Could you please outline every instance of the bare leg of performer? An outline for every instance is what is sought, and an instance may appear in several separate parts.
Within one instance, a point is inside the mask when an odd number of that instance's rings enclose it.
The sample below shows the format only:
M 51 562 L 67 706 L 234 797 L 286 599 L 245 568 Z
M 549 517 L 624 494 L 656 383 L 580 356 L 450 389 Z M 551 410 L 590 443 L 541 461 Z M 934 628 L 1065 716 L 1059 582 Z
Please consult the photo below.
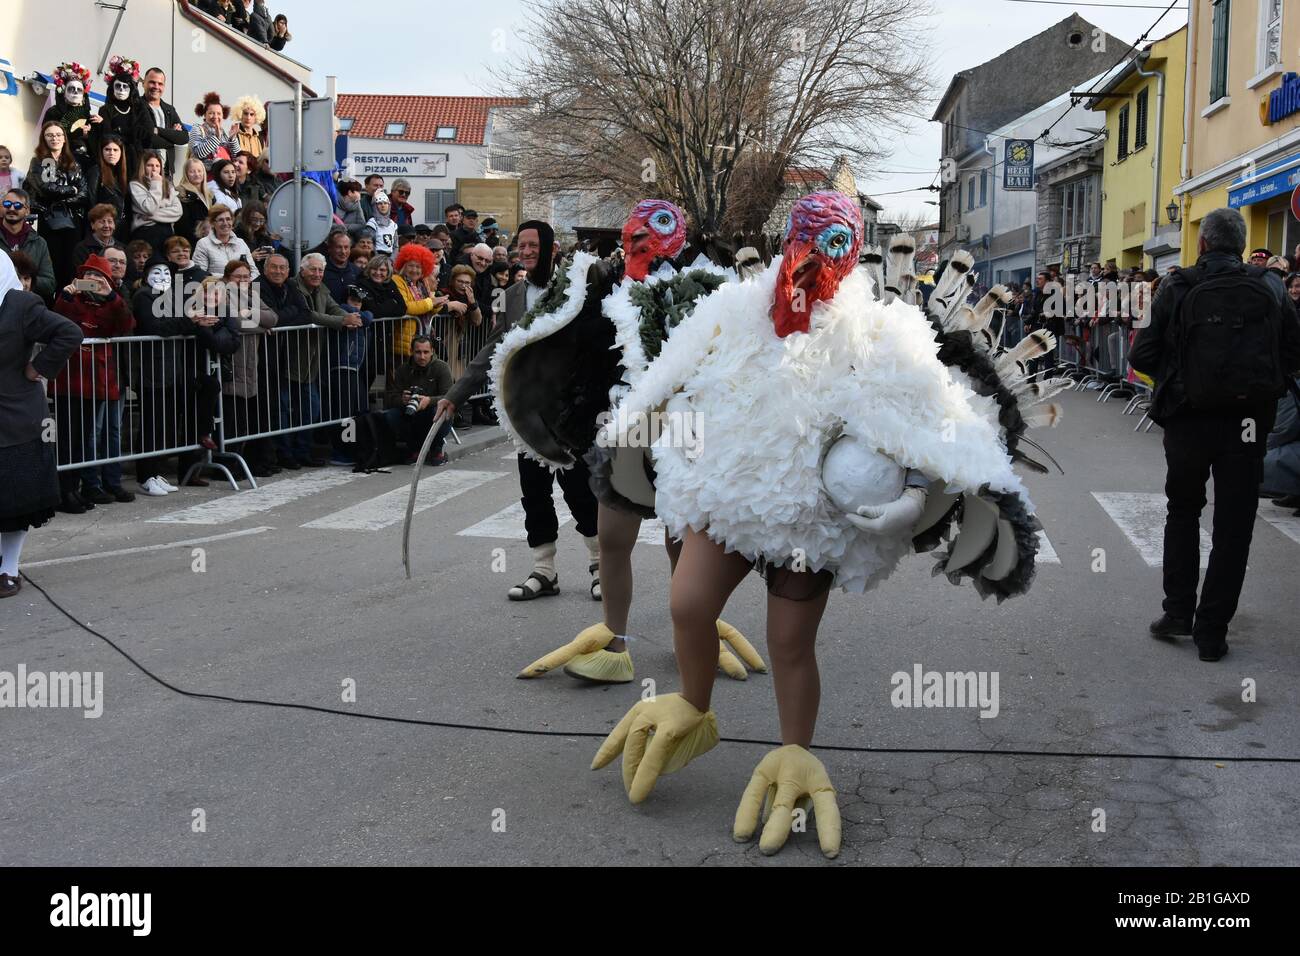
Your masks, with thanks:
M 642 521 L 638 516 L 599 504 L 598 510 L 598 533 L 600 554 L 601 593 L 605 626 L 616 636 L 605 648 L 612 652 L 622 652 L 626 647 L 625 637 L 633 592 L 632 553 Z
M 719 655 L 717 619 L 731 594 L 751 569 L 750 562 L 737 552 L 726 553 L 723 545 L 713 542 L 702 532 L 688 531 L 684 539 L 676 573 L 671 577 L 670 608 L 674 632 L 674 644 L 682 685 L 681 696 L 700 711 L 708 711 Z
M 665 529 L 665 547 L 670 563 L 670 575 L 675 572 L 682 550 L 682 541 L 674 539 L 669 532 Z
M 781 728 L 782 744 L 810 747 L 815 727 L 820 699 L 820 682 L 815 650 L 817 630 L 827 603 L 829 591 L 824 590 L 819 594 L 806 600 L 795 600 L 769 593 L 767 609 L 767 639 Z

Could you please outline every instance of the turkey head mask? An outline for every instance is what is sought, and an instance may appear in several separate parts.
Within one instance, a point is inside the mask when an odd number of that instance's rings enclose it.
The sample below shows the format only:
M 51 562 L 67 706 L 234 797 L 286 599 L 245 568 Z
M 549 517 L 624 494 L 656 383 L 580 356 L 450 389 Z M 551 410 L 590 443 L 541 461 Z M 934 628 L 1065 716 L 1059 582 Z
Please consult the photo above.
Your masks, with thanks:
M 856 265 L 863 234 L 861 214 L 857 206 L 846 196 L 837 192 L 823 191 L 810 194 L 799 199 L 792 208 L 782 248 L 783 258 L 776 281 L 772 318 L 778 336 L 784 337 L 794 332 L 808 332 L 810 325 L 810 314 L 815 303 L 831 299 L 842 281 Z

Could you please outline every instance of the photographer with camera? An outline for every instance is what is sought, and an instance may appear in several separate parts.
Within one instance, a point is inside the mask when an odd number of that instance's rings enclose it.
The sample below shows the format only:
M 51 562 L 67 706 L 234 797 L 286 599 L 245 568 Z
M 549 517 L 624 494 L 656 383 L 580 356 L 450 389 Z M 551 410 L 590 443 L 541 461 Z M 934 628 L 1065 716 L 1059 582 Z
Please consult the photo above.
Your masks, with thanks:
M 411 341 L 410 355 L 406 362 L 396 367 L 390 376 L 385 395 L 384 421 L 391 433 L 404 441 L 407 448 L 407 462 L 412 463 L 432 424 L 438 402 L 452 386 L 453 380 L 448 363 L 434 357 L 433 344 L 429 336 L 417 335 Z M 446 463 L 447 458 L 442 449 L 445 438 L 451 427 L 448 419 L 441 426 L 431 449 L 429 463 L 436 466 Z

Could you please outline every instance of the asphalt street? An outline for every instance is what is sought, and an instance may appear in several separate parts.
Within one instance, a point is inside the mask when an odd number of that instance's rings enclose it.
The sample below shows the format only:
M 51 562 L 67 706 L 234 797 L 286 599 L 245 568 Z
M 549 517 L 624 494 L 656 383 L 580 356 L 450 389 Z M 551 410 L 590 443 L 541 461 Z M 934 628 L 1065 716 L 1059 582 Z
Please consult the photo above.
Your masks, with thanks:
M 560 528 L 559 597 L 512 604 L 505 591 L 530 569 L 509 447 L 478 428 L 447 467 L 427 470 L 411 546 L 415 578 L 405 581 L 400 561 L 401 514 L 410 470 L 356 477 L 338 468 L 282 474 L 253 493 L 210 487 L 64 516 L 29 536 L 24 571 L 77 618 L 179 689 L 347 710 L 352 717 L 184 697 L 64 616 L 32 586 L 0 604 L 0 672 L 103 672 L 103 715 L 88 719 L 80 709 L 0 709 L 0 864 L 811 864 L 911 865 L 911 864 L 1295 864 L 1300 861 L 1300 657 L 1295 648 L 1300 520 L 1263 502 L 1230 655 L 1216 665 L 1199 662 L 1190 641 L 1162 644 L 1145 633 L 1159 610 L 1160 430 L 1135 433 L 1119 402 L 1095 403 L 1095 392 L 1066 395 L 1062 426 L 1039 436 L 1066 470 L 1028 480 L 1049 545 L 1029 596 L 997 605 L 931 574 L 932 558 L 912 556 L 883 587 L 865 596 L 833 595 L 818 640 L 823 689 L 818 751 L 838 789 L 845 849 L 833 864 L 822 859 L 813 833 L 795 834 L 771 859 L 731 841 L 735 807 L 765 744 L 726 743 L 662 782 L 640 807 L 629 806 L 616 767 L 588 770 L 598 739 L 636 700 L 649 677 L 661 693 L 677 687 L 667 610 L 667 562 L 661 545 L 638 546 L 631 630 L 638 683 L 604 688 L 581 685 L 561 673 L 526 682 L 513 678 L 521 667 L 600 618 L 588 595 L 587 557 L 571 521 Z M 979 707 L 898 707 L 890 675 L 923 671 L 981 672 L 999 679 L 996 716 L 981 717 Z M 718 677 L 714 706 L 723 736 L 772 741 L 778 734 L 771 676 Z M 724 614 L 764 652 L 764 591 L 756 575 L 745 580 Z M 455 729 L 361 719 L 360 713 L 550 735 Z

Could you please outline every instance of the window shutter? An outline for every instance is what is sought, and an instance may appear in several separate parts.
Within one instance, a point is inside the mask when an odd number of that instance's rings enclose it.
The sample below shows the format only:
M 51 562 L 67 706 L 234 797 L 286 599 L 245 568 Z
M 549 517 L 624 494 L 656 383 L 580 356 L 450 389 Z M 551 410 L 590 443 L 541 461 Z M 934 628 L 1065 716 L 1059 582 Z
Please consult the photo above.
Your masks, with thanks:
M 1121 160 L 1129 154 L 1129 119 L 1130 107 L 1126 104 L 1119 110 L 1118 119 L 1117 158 Z
M 1230 0 L 1213 0 L 1211 77 L 1209 99 L 1212 104 L 1227 94 L 1227 75 L 1228 41 L 1230 10 Z
M 1134 149 L 1140 149 L 1146 145 L 1147 141 L 1148 99 L 1149 87 L 1144 89 L 1138 94 L 1136 105 L 1136 119 L 1134 135 Z

